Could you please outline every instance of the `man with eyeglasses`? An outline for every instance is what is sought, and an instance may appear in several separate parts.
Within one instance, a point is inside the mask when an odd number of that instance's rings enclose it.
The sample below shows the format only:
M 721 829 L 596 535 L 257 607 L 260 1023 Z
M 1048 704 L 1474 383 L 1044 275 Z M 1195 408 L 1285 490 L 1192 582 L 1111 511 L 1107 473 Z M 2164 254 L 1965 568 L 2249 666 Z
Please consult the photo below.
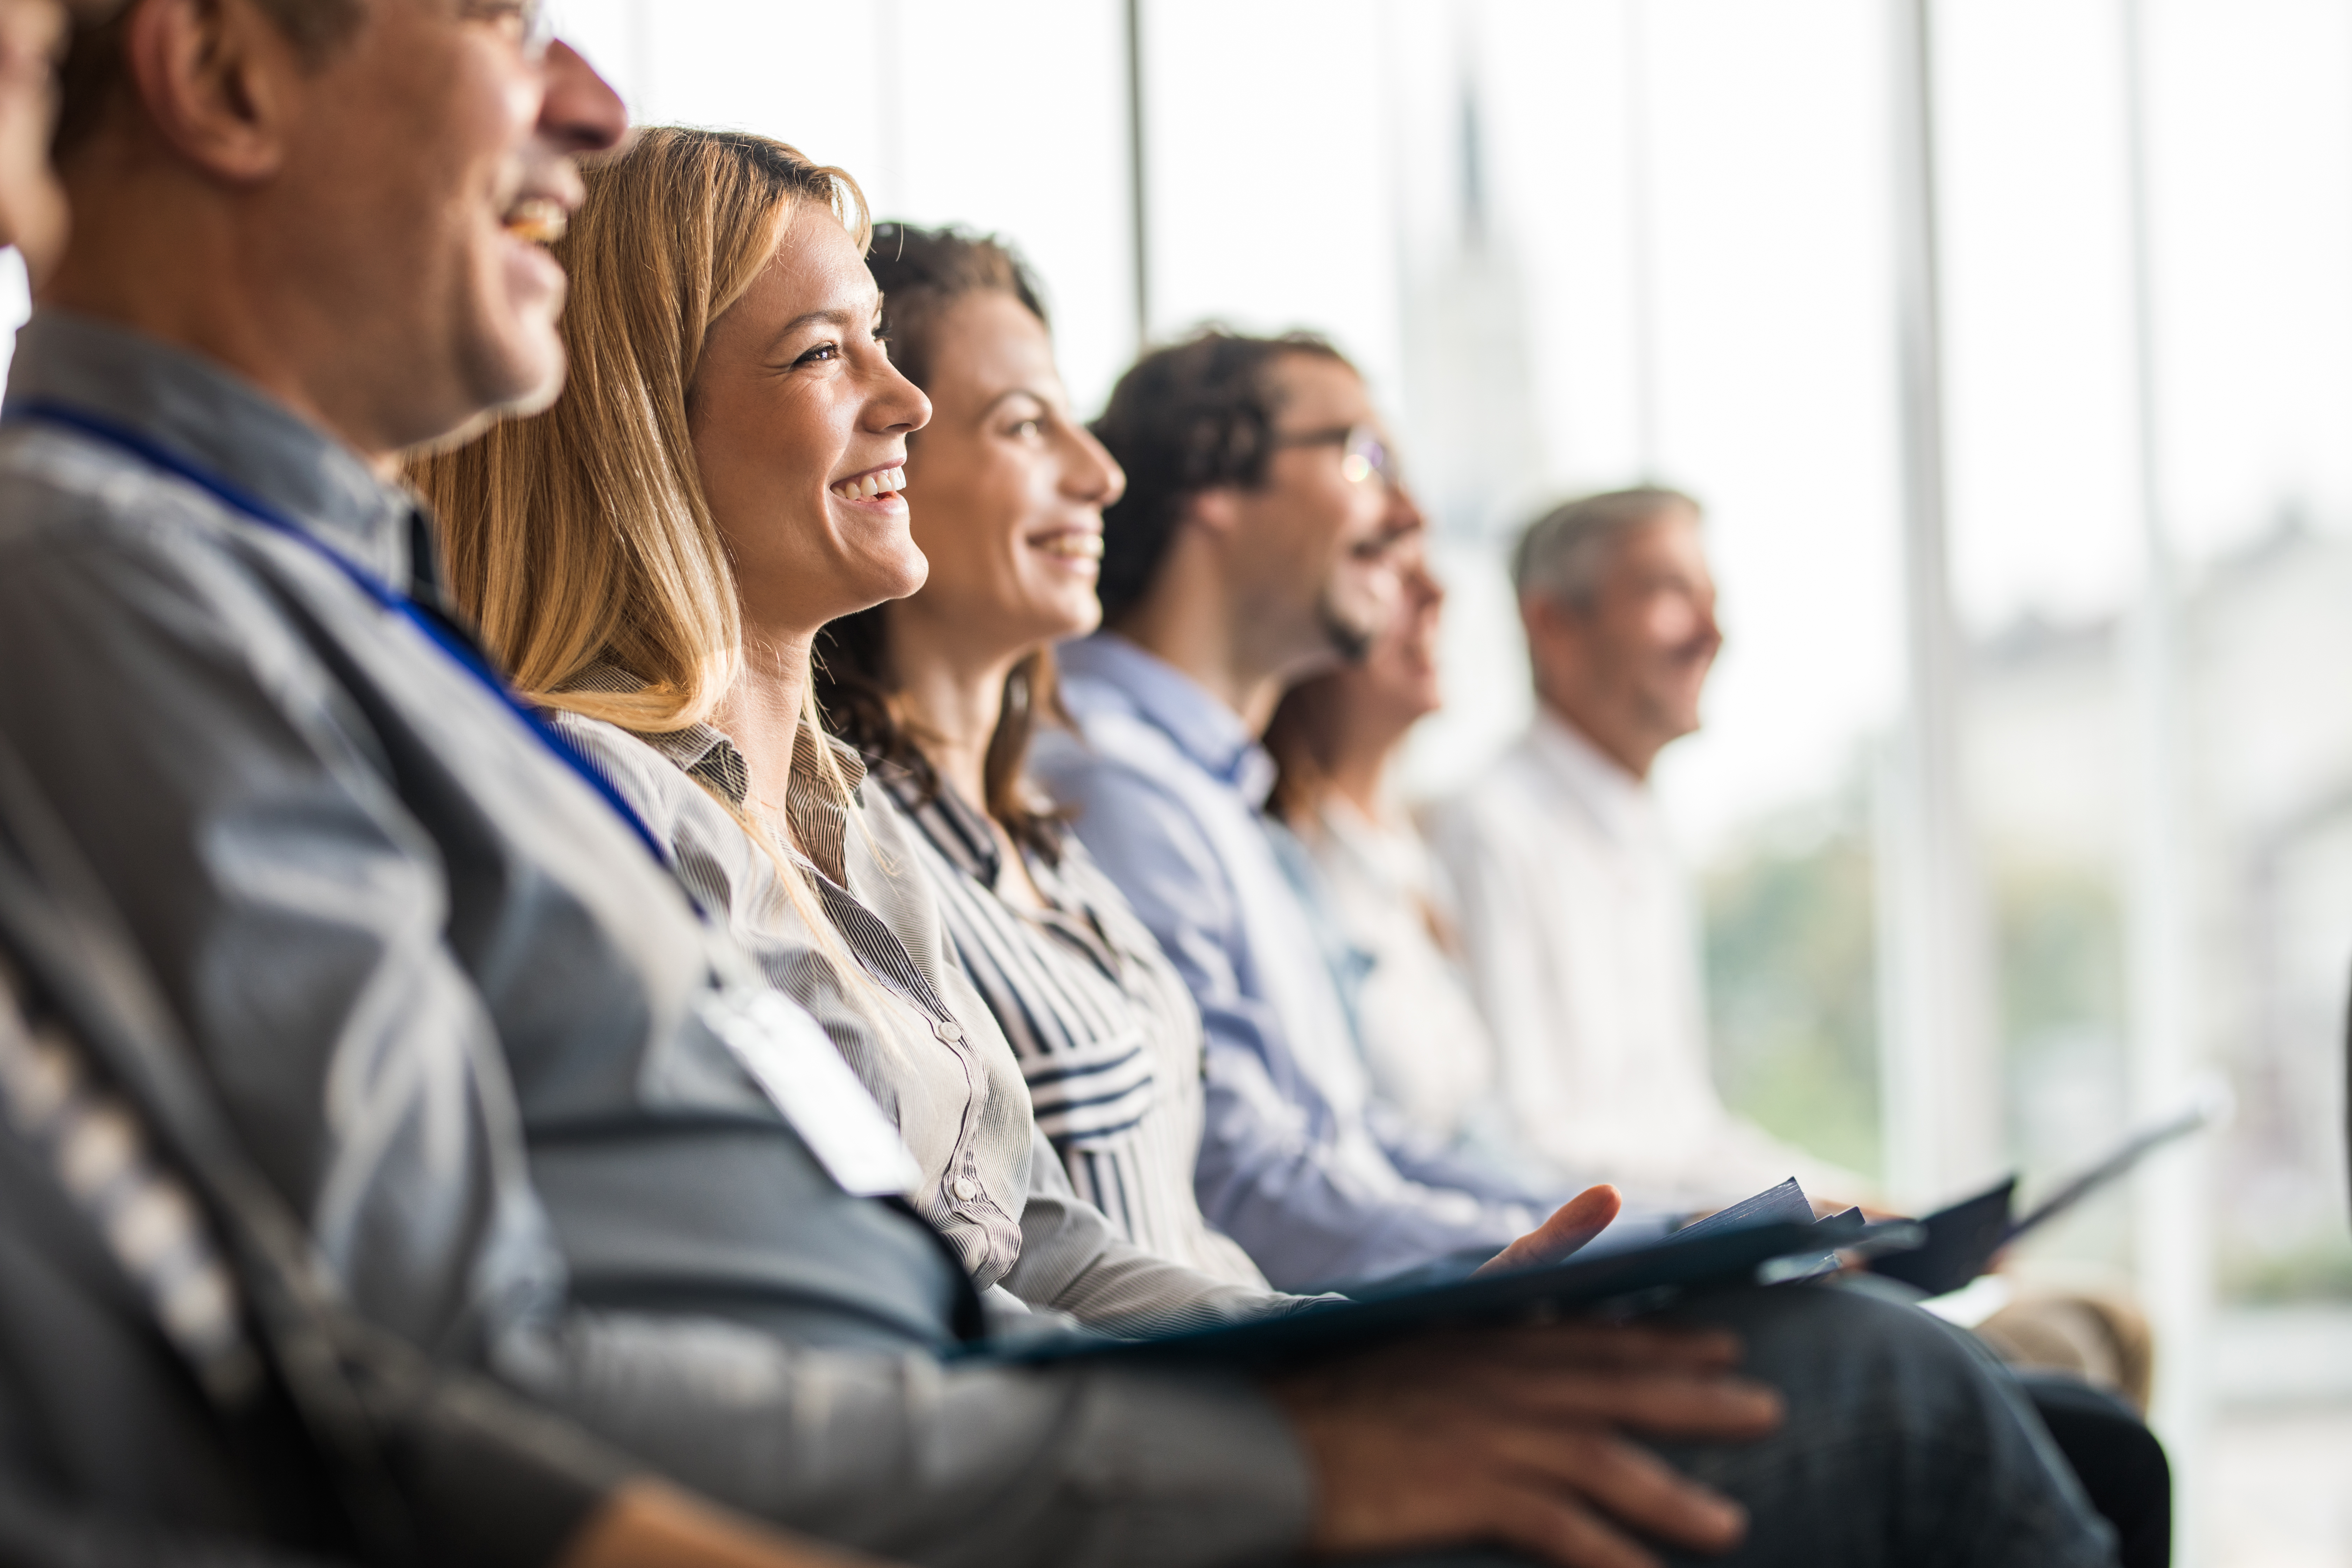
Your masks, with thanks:
M 1325 938 L 1289 886 L 1260 812 L 1274 769 L 1256 742 L 1287 684 L 1366 652 L 1397 600 L 1392 547 L 1424 526 L 1423 516 L 1395 475 L 1368 387 L 1343 357 L 1312 336 L 1262 340 L 1213 331 L 1147 357 L 1123 377 L 1096 431 L 1129 473 L 1129 493 L 1108 511 L 1100 590 L 1107 630 L 1061 650 L 1064 698 L 1085 736 L 1044 735 L 1036 763 L 1050 790 L 1078 807 L 1076 826 L 1186 975 L 1208 1026 L 1209 1113 L 1196 1183 L 1203 1211 L 1285 1289 L 1319 1288 L 1392 1275 L 1459 1253 L 1486 1258 L 1530 1233 L 1564 1194 L 1538 1194 L 1393 1135 L 1376 1122 Z

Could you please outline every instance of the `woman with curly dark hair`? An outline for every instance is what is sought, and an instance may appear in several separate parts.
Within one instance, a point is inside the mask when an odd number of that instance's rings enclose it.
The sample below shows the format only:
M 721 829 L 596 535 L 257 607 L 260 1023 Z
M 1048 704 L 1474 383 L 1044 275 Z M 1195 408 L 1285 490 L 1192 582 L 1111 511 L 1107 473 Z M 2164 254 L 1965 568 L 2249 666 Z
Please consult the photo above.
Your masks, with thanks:
M 1005 1030 L 1028 1078 L 1036 1115 L 1078 1189 L 1142 1247 L 1234 1282 L 1263 1286 L 1263 1277 L 1239 1247 L 1206 1225 L 1191 1185 L 1202 1128 L 1202 1026 L 1190 994 L 1152 938 L 1029 783 L 1024 767 L 1033 726 L 1055 714 L 1053 643 L 1096 628 L 1102 509 L 1120 495 L 1124 476 L 1069 408 L 1039 290 L 1017 256 L 996 240 L 887 224 L 877 229 L 867 262 L 883 293 L 891 358 L 933 400 L 934 420 L 910 442 L 906 474 L 915 539 L 933 566 L 922 591 L 832 624 L 819 647 L 816 691 L 835 731 L 883 765 L 877 775 L 920 829 L 917 842 L 964 963 Z

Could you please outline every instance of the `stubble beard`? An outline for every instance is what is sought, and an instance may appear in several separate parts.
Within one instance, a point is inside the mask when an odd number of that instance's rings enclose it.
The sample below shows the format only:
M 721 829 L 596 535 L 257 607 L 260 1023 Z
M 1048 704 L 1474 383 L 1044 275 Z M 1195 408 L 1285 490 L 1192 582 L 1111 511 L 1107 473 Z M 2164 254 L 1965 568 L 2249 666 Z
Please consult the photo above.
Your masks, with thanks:
M 1349 618 L 1339 604 L 1331 588 L 1327 586 L 1318 601 L 1316 610 L 1318 624 L 1327 644 L 1341 664 L 1351 668 L 1362 665 L 1368 658 L 1378 637 L 1379 627 L 1366 626 Z

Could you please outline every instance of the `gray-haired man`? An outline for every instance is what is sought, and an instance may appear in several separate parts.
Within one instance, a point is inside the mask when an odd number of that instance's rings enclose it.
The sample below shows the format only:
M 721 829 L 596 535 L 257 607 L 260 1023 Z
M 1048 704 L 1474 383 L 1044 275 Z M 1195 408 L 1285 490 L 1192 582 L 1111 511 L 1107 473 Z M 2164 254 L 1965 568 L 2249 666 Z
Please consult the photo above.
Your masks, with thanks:
M 1525 1143 L 1558 1163 L 1702 1205 L 1720 1205 L 1794 1173 L 1825 1197 L 1860 1193 L 1860 1180 L 1781 1144 L 1724 1109 L 1710 1078 L 1693 915 L 1684 871 L 1647 782 L 1663 748 L 1698 728 L 1701 692 L 1723 640 L 1696 501 L 1670 489 L 1637 489 L 1587 497 L 1549 511 L 1525 530 L 1512 559 L 1538 706 L 1529 731 L 1467 790 L 1433 813 L 1432 843 L 1453 879 L 1472 984 L 1497 1045 L 1503 1099 Z

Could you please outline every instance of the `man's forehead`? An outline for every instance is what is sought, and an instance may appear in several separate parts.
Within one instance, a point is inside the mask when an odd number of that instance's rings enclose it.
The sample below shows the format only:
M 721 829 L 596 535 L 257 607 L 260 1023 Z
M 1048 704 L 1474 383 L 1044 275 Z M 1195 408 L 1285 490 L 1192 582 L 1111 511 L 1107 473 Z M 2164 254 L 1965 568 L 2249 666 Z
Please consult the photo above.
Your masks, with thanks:
M 1627 531 L 1619 539 L 1609 563 L 1612 573 L 1635 574 L 1645 579 L 1687 575 L 1706 577 L 1709 570 L 1699 512 L 1685 505 L 1675 503 L 1664 507 Z

